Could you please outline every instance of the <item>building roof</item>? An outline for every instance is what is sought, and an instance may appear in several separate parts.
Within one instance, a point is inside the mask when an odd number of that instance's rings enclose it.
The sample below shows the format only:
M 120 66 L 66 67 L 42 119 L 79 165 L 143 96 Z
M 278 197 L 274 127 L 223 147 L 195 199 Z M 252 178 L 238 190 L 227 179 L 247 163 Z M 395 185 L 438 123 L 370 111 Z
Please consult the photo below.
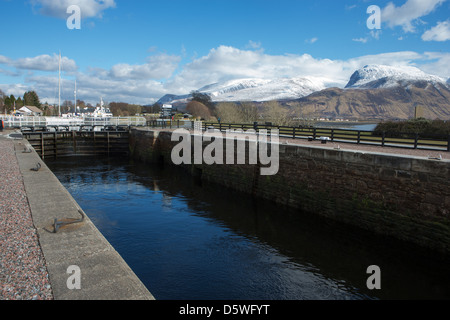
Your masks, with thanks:
M 44 112 L 40 109 L 34 106 L 25 106 L 19 109 L 20 110 L 25 111 L 27 110 L 22 110 L 25 108 L 32 112 L 38 113 L 42 113 Z

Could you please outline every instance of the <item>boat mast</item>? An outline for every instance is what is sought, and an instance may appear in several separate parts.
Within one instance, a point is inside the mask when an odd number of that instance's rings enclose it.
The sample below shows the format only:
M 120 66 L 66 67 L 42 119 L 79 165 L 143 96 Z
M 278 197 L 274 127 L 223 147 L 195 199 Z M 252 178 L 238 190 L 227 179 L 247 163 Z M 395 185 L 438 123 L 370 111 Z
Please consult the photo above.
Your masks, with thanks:
M 74 94 L 75 98 L 74 111 L 74 116 L 77 112 L 77 83 L 75 79 L 75 89 Z
M 59 54 L 59 69 L 58 86 L 58 113 L 60 117 L 61 115 L 61 51 Z

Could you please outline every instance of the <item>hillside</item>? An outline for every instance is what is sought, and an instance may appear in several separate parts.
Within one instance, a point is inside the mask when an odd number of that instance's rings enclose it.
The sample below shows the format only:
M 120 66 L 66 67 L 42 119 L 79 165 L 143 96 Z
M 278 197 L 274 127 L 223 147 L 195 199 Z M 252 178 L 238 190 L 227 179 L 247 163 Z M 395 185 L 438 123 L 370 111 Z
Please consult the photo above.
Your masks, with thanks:
M 424 118 L 450 120 L 450 89 L 445 85 L 441 84 L 431 85 L 425 81 L 417 81 L 414 84 L 410 84 L 406 87 L 400 85 L 386 88 L 366 89 L 349 89 L 331 88 L 316 92 L 308 96 L 294 101 L 299 103 L 301 112 L 303 117 L 321 117 L 355 119 L 408 119 L 414 117 L 415 107 L 421 106 Z M 291 102 L 286 102 L 287 105 L 293 105 Z
M 344 88 L 330 87 L 326 84 L 338 82 L 330 79 L 311 77 L 302 77 L 287 79 L 237 79 L 209 85 L 199 89 L 200 92 L 208 94 L 214 102 L 233 102 L 246 101 L 261 102 L 276 100 L 281 102 L 286 106 L 295 107 L 295 112 L 301 112 L 298 116 L 310 118 L 314 117 L 356 119 L 408 119 L 414 117 L 416 107 L 421 107 L 421 116 L 431 119 L 450 120 L 450 80 L 426 73 L 415 67 L 407 66 L 397 67 L 381 65 L 367 65 L 354 72 Z M 191 99 L 189 95 L 167 95 L 160 99 L 159 103 L 170 103 L 183 106 Z

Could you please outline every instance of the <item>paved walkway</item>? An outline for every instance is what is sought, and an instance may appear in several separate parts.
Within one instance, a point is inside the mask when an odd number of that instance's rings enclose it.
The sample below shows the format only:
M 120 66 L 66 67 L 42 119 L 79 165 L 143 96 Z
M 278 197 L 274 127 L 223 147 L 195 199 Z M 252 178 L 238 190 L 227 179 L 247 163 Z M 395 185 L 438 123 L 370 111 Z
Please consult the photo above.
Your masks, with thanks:
M 325 145 L 319 140 L 309 141 L 305 138 L 291 139 L 293 138 L 280 137 L 280 143 L 284 144 L 299 145 L 310 147 L 316 147 L 330 149 L 338 149 L 342 151 L 347 151 L 383 154 L 387 154 L 401 156 L 410 156 L 425 159 L 441 157 L 444 160 L 450 161 L 450 152 L 438 150 L 431 150 L 417 149 L 405 147 L 406 148 L 395 147 L 360 144 L 347 142 L 334 142 L 328 141 Z M 174 131 L 177 129 L 163 128 L 165 129 L 153 128 L 138 128 L 138 130 L 146 130 L 163 132 Z M 193 133 L 193 130 L 187 130 Z
M 0 171 L 3 181 L 0 195 L 1 225 L 0 251 L 1 261 L 1 287 L 0 299 L 15 299 L 96 300 L 152 300 L 155 299 L 117 252 L 102 235 L 63 186 L 34 151 L 30 153 L 23 153 L 30 146 L 26 140 L 14 140 L 6 138 L 4 133 L 0 138 Z M 68 273 L 71 266 L 79 267 L 81 289 L 68 288 L 68 279 L 72 274 Z M 80 210 L 85 216 L 85 220 L 81 223 L 63 227 L 55 234 L 53 225 L 54 219 L 69 221 L 81 219 Z M 42 165 L 39 171 L 30 170 L 38 163 Z

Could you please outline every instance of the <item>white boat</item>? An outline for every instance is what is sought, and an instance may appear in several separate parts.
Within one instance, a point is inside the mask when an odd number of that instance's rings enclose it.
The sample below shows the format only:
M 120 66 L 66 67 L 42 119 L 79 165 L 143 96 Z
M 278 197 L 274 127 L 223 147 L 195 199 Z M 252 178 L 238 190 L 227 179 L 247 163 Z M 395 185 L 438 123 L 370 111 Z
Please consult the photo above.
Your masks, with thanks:
M 95 107 L 97 108 L 92 113 L 88 115 L 89 117 L 100 118 L 112 118 L 113 116 L 109 108 L 105 108 L 104 105 L 103 100 L 101 97 L 101 102 L 99 107 Z

